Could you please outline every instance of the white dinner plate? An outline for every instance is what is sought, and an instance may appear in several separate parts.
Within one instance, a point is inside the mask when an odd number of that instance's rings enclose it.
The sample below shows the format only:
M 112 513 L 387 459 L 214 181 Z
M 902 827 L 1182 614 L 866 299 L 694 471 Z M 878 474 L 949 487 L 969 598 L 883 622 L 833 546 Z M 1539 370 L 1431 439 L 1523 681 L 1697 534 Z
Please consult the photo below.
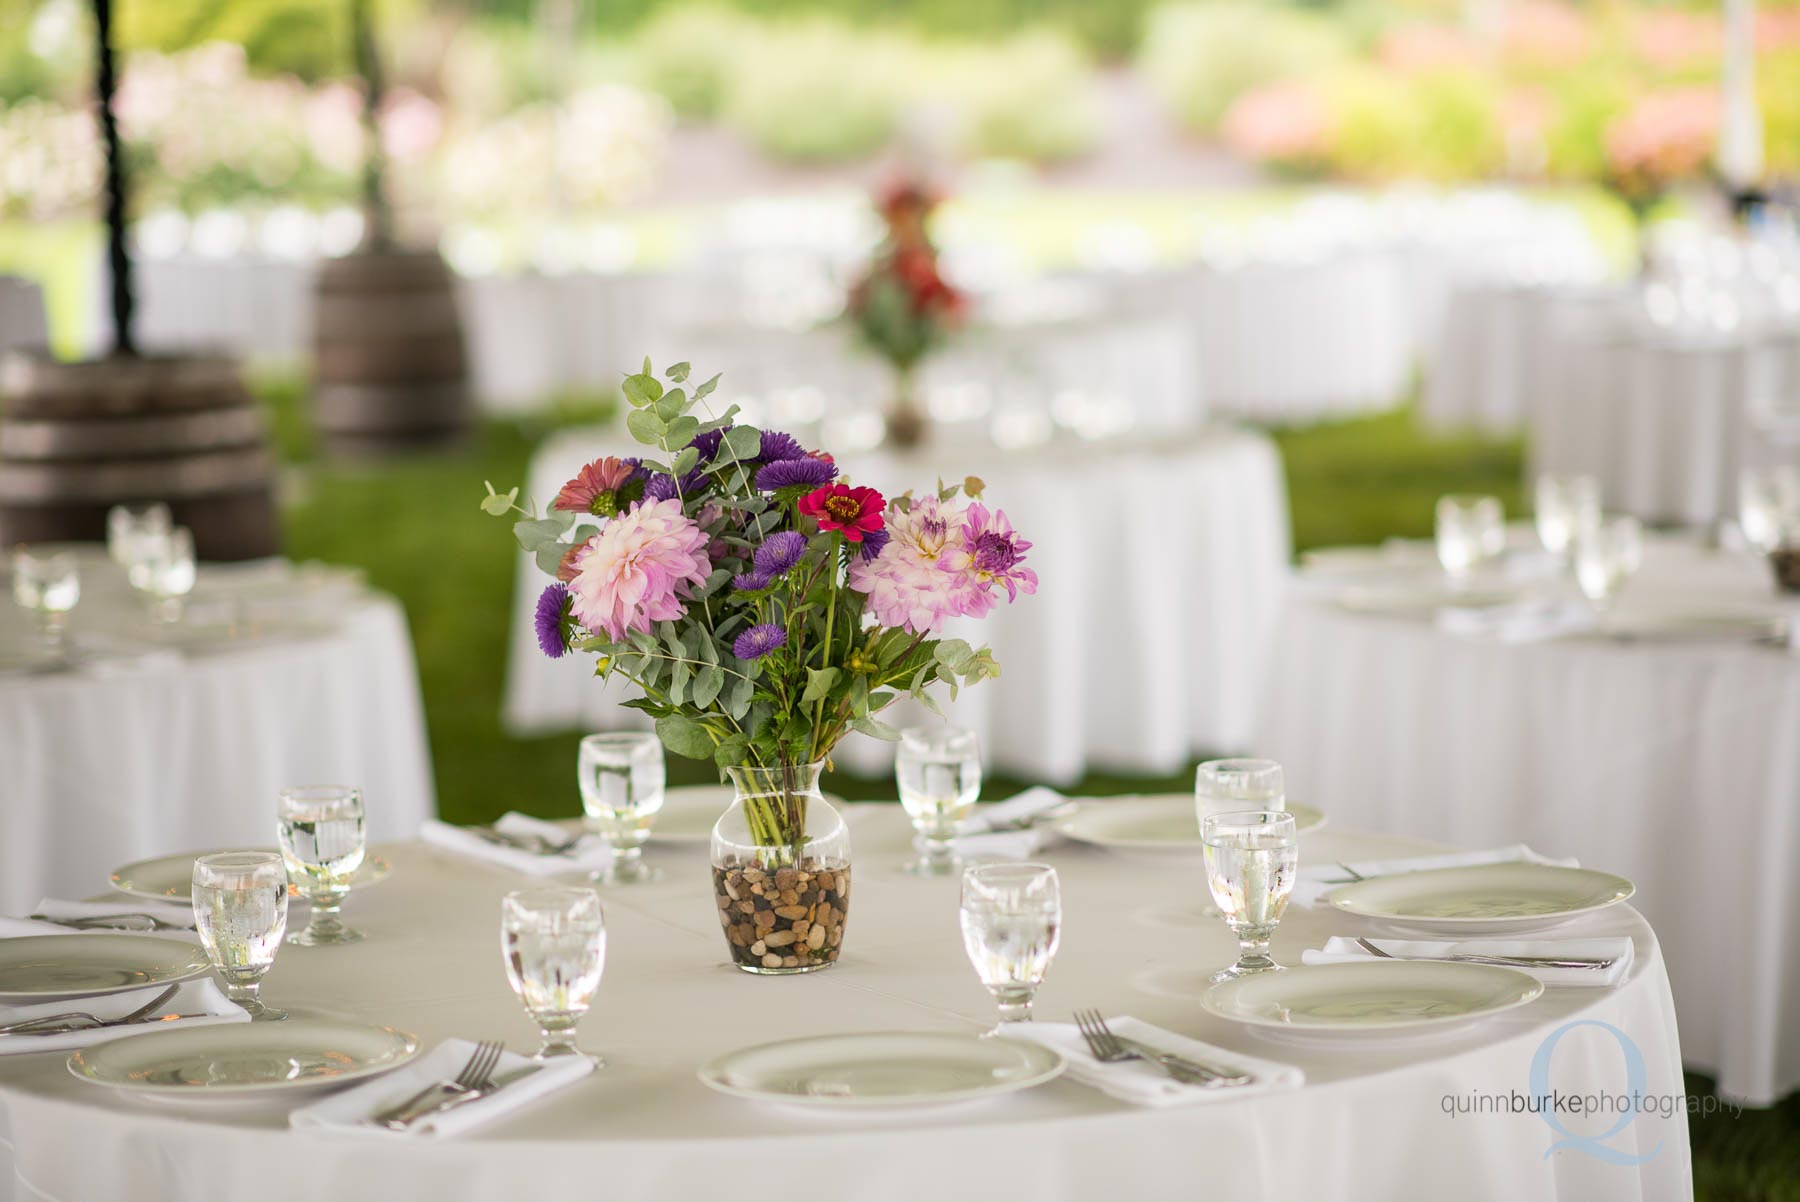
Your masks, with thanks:
M 1458 590 L 1440 581 L 1410 585 L 1346 588 L 1335 599 L 1339 607 L 1353 613 L 1395 617 L 1430 618 L 1445 610 L 1479 610 L 1494 609 L 1517 603 L 1523 594 L 1516 588 L 1477 586 Z
M 1324 1035 L 1383 1035 L 1465 1023 L 1529 1003 L 1545 990 L 1541 982 L 1525 972 L 1493 966 L 1436 961 L 1396 961 L 1308 965 L 1235 979 L 1215 985 L 1201 997 L 1201 1006 L 1215 1016 L 1261 1028 Z
M 1623 877 L 1588 869 L 1519 862 L 1435 869 L 1376 877 L 1336 887 L 1327 898 L 1331 906 L 1345 912 L 1422 929 L 1463 934 L 1502 933 L 1549 926 L 1624 902 L 1635 893 L 1634 884 Z
M 1194 798 L 1189 794 L 1162 794 L 1083 800 L 1074 812 L 1055 821 L 1055 829 L 1068 839 L 1116 850 L 1138 852 L 1199 852 L 1203 845 L 1199 831 Z M 1294 818 L 1298 834 L 1315 830 L 1325 825 L 1325 814 L 1312 807 L 1290 803 L 1285 807 Z M 1245 803 L 1245 808 L 1254 808 L 1252 803 Z
M 1787 643 L 1790 620 L 1784 615 L 1750 610 L 1720 610 L 1646 613 L 1623 613 L 1608 615 L 1594 631 L 1603 637 L 1626 641 L 1638 640 L 1664 642 L 1716 642 L 1721 641 Z
M 113 889 L 129 895 L 150 899 L 191 902 L 193 862 L 199 857 L 225 851 L 257 850 L 278 851 L 274 848 L 245 849 L 241 848 L 222 848 L 185 853 L 135 862 L 115 869 L 108 878 Z M 391 872 L 390 862 L 378 855 L 369 855 L 351 879 L 353 888 L 362 888 L 385 879 Z M 298 896 L 297 887 L 290 885 L 290 896 Z
M 130 1036 L 83 1049 L 70 1055 L 67 1066 L 77 1078 L 136 1095 L 168 1100 L 233 1101 L 327 1089 L 391 1070 L 413 1059 L 420 1049 L 416 1036 L 389 1028 L 322 1020 L 291 1020 L 275 1023 L 240 1023 L 181 1028 Z
M 59 998 L 97 996 L 177 982 L 203 975 L 211 969 L 204 950 L 189 942 L 146 935 L 85 933 L 77 935 L 45 935 L 0 939 L 0 1004 L 28 1004 Z
M 1065 1069 L 1063 1058 L 1057 1052 L 1035 1044 L 972 1035 L 894 1032 L 811 1037 L 755 1046 L 722 1055 L 698 1071 L 702 1082 L 713 1089 L 736 1096 L 791 1105 L 832 1108 L 900 1107 L 960 1102 L 1029 1088 L 1053 1079 Z

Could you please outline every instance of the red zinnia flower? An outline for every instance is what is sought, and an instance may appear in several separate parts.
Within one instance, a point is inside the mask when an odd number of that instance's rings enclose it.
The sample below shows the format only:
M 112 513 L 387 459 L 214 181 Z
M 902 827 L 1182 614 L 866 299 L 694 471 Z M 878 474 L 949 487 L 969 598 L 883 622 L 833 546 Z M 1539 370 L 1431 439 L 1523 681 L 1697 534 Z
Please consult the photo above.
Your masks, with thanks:
M 834 483 L 820 488 L 802 498 L 797 506 L 800 514 L 817 518 L 822 531 L 841 530 L 846 540 L 853 543 L 861 543 L 865 534 L 881 530 L 884 526 L 883 511 L 886 502 L 877 490 L 867 487 L 851 487 Z
M 637 474 L 637 465 L 610 456 L 595 461 L 583 467 L 572 480 L 565 484 L 552 504 L 551 509 L 605 516 L 612 516 L 626 506 L 621 503 L 633 499 L 622 496 Z

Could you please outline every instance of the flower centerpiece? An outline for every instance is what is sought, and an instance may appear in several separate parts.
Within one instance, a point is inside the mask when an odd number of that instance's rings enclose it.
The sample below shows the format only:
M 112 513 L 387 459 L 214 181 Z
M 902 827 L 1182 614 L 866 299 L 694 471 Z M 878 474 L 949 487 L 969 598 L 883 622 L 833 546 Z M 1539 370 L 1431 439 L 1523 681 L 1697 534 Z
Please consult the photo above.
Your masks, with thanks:
M 912 178 L 902 178 L 883 190 L 876 203 L 887 232 L 864 273 L 852 284 L 846 312 L 865 344 L 889 362 L 895 373 L 895 392 L 886 416 L 889 439 L 902 446 L 916 445 L 923 437 L 925 423 L 916 398 L 915 373 L 920 362 L 961 324 L 968 308 L 964 294 L 944 280 L 926 223 L 940 201 L 936 193 Z
M 490 486 L 482 507 L 492 515 L 514 515 L 517 541 L 555 581 L 542 592 L 536 612 L 538 641 L 547 656 L 595 652 L 598 676 L 631 682 L 639 694 L 623 704 L 651 714 L 664 747 L 684 757 L 709 760 L 731 779 L 738 796 L 713 833 L 713 870 L 719 913 L 736 964 L 756 972 L 798 972 L 826 966 L 839 956 L 849 891 L 849 842 L 841 821 L 819 792 L 819 777 L 840 740 L 854 730 L 885 740 L 898 737 L 877 715 L 906 695 L 935 710 L 934 687 L 958 688 L 1000 673 L 990 652 L 938 633 L 950 617 L 983 617 L 999 603 L 1036 590 L 1037 579 L 1005 514 L 984 505 L 979 479 L 891 498 L 843 479 L 831 455 L 803 447 L 790 435 L 737 423 L 735 406 L 715 418 L 704 412 L 718 376 L 687 390 L 688 364 L 676 364 L 657 378 L 647 362 L 624 382 L 630 433 L 650 450 L 644 458 L 603 458 L 581 469 L 544 512 Z

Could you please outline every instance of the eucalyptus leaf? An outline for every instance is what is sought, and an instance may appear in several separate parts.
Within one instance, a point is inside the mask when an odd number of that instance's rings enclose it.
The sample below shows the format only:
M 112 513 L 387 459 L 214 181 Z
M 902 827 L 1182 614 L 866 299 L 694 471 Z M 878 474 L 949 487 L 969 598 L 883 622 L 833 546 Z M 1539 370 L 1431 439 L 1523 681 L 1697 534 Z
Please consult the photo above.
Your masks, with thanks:
M 627 416 L 627 427 L 634 438 L 641 443 L 654 446 L 661 443 L 665 428 L 663 420 L 650 409 L 637 409 Z
M 716 664 L 709 664 L 701 670 L 695 683 L 691 695 L 691 701 L 697 707 L 704 709 L 711 707 L 718 697 L 726 679 L 725 671 Z
M 715 748 L 714 739 L 703 725 L 684 715 L 678 714 L 669 714 L 656 720 L 656 732 L 665 747 L 679 755 L 693 759 L 711 759 Z
M 872 717 L 863 717 L 852 720 L 851 726 L 858 731 L 884 741 L 894 742 L 899 740 L 901 736 L 900 730 Z
M 670 366 L 664 373 L 667 378 L 678 383 L 684 382 L 687 378 L 691 369 L 690 364 L 684 361 Z
M 671 448 L 684 447 L 699 433 L 699 421 L 691 415 L 684 414 L 670 419 L 663 434 L 664 445 Z
M 722 374 L 716 374 L 712 377 L 695 388 L 694 395 L 696 400 L 702 399 L 711 394 L 716 388 Z M 737 407 L 733 406 L 728 412 L 728 417 L 736 412 Z
M 674 457 L 672 464 L 672 474 L 678 476 L 687 474 L 697 465 L 699 454 L 698 448 L 688 446 L 681 449 Z
M 481 500 L 481 507 L 484 512 L 494 516 L 505 516 L 514 506 L 518 492 L 516 486 L 504 494 L 494 492 L 490 483 L 488 495 Z
M 549 543 L 539 547 L 533 552 L 535 565 L 543 573 L 554 576 L 560 568 L 563 559 L 569 549 L 567 545 L 560 543 Z
M 755 427 L 746 425 L 737 425 L 728 430 L 724 436 L 720 454 L 741 461 L 755 459 L 761 454 L 761 431 Z
M 838 667 L 807 668 L 808 680 L 801 698 L 802 704 L 812 704 L 822 700 L 828 696 L 841 673 Z
M 572 524 L 572 515 L 568 515 L 569 521 L 556 518 L 526 519 L 515 522 L 513 529 L 516 538 L 523 551 L 534 552 L 544 545 L 558 541 Z
M 735 721 L 742 723 L 751 710 L 755 688 L 754 681 L 748 678 L 747 672 L 743 677 L 736 676 L 729 678 L 729 683 L 725 691 L 724 707 L 727 714 Z

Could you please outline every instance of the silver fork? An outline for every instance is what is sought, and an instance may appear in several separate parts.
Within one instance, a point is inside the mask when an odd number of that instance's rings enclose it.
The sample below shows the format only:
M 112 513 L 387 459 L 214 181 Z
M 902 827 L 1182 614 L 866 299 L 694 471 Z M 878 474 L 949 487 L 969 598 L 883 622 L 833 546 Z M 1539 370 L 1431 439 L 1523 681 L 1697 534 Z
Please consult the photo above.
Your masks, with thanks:
M 495 830 L 491 827 L 475 826 L 468 828 L 480 838 L 493 844 L 537 855 L 556 856 L 565 856 L 573 853 L 581 838 L 577 835 L 559 843 L 539 835 L 511 835 Z
M 435 1083 L 420 1091 L 404 1102 L 372 1116 L 369 1122 L 396 1130 L 404 1130 L 424 1116 L 469 1100 L 491 1086 L 493 1073 L 498 1064 L 503 1047 L 501 1041 L 481 1041 L 454 1080 Z
M 1397 956 L 1380 948 L 1367 938 L 1359 937 L 1355 941 L 1358 946 L 1372 955 L 1382 959 L 1405 960 L 1423 959 L 1527 968 L 1558 968 L 1604 970 L 1616 964 L 1615 958 L 1601 959 L 1564 958 L 1518 955 L 1489 955 L 1462 953 L 1443 956 L 1421 957 L 1407 957 Z
M 43 914 L 34 913 L 28 916 L 32 919 L 79 930 L 97 929 L 108 930 L 168 930 L 193 931 L 191 927 L 167 921 L 145 913 L 122 913 L 82 917 L 56 918 Z
M 1211 1087 L 1248 1084 L 1252 1078 L 1243 1073 L 1227 1072 L 1117 1036 L 1110 1028 L 1098 1010 L 1078 1011 L 1074 1015 L 1078 1029 L 1095 1057 L 1105 1063 L 1116 1063 L 1135 1059 L 1153 1063 L 1172 1078 L 1183 1083 Z
M 12 1023 L 0 1026 L 0 1035 L 46 1034 L 59 1033 L 63 1030 L 78 1030 L 131 1024 L 151 1014 L 174 996 L 180 986 L 176 984 L 168 987 L 146 1004 L 120 1018 L 104 1019 L 87 1012 L 65 1012 Z M 33 1030 L 41 1027 L 47 1029 L 42 1031 Z

